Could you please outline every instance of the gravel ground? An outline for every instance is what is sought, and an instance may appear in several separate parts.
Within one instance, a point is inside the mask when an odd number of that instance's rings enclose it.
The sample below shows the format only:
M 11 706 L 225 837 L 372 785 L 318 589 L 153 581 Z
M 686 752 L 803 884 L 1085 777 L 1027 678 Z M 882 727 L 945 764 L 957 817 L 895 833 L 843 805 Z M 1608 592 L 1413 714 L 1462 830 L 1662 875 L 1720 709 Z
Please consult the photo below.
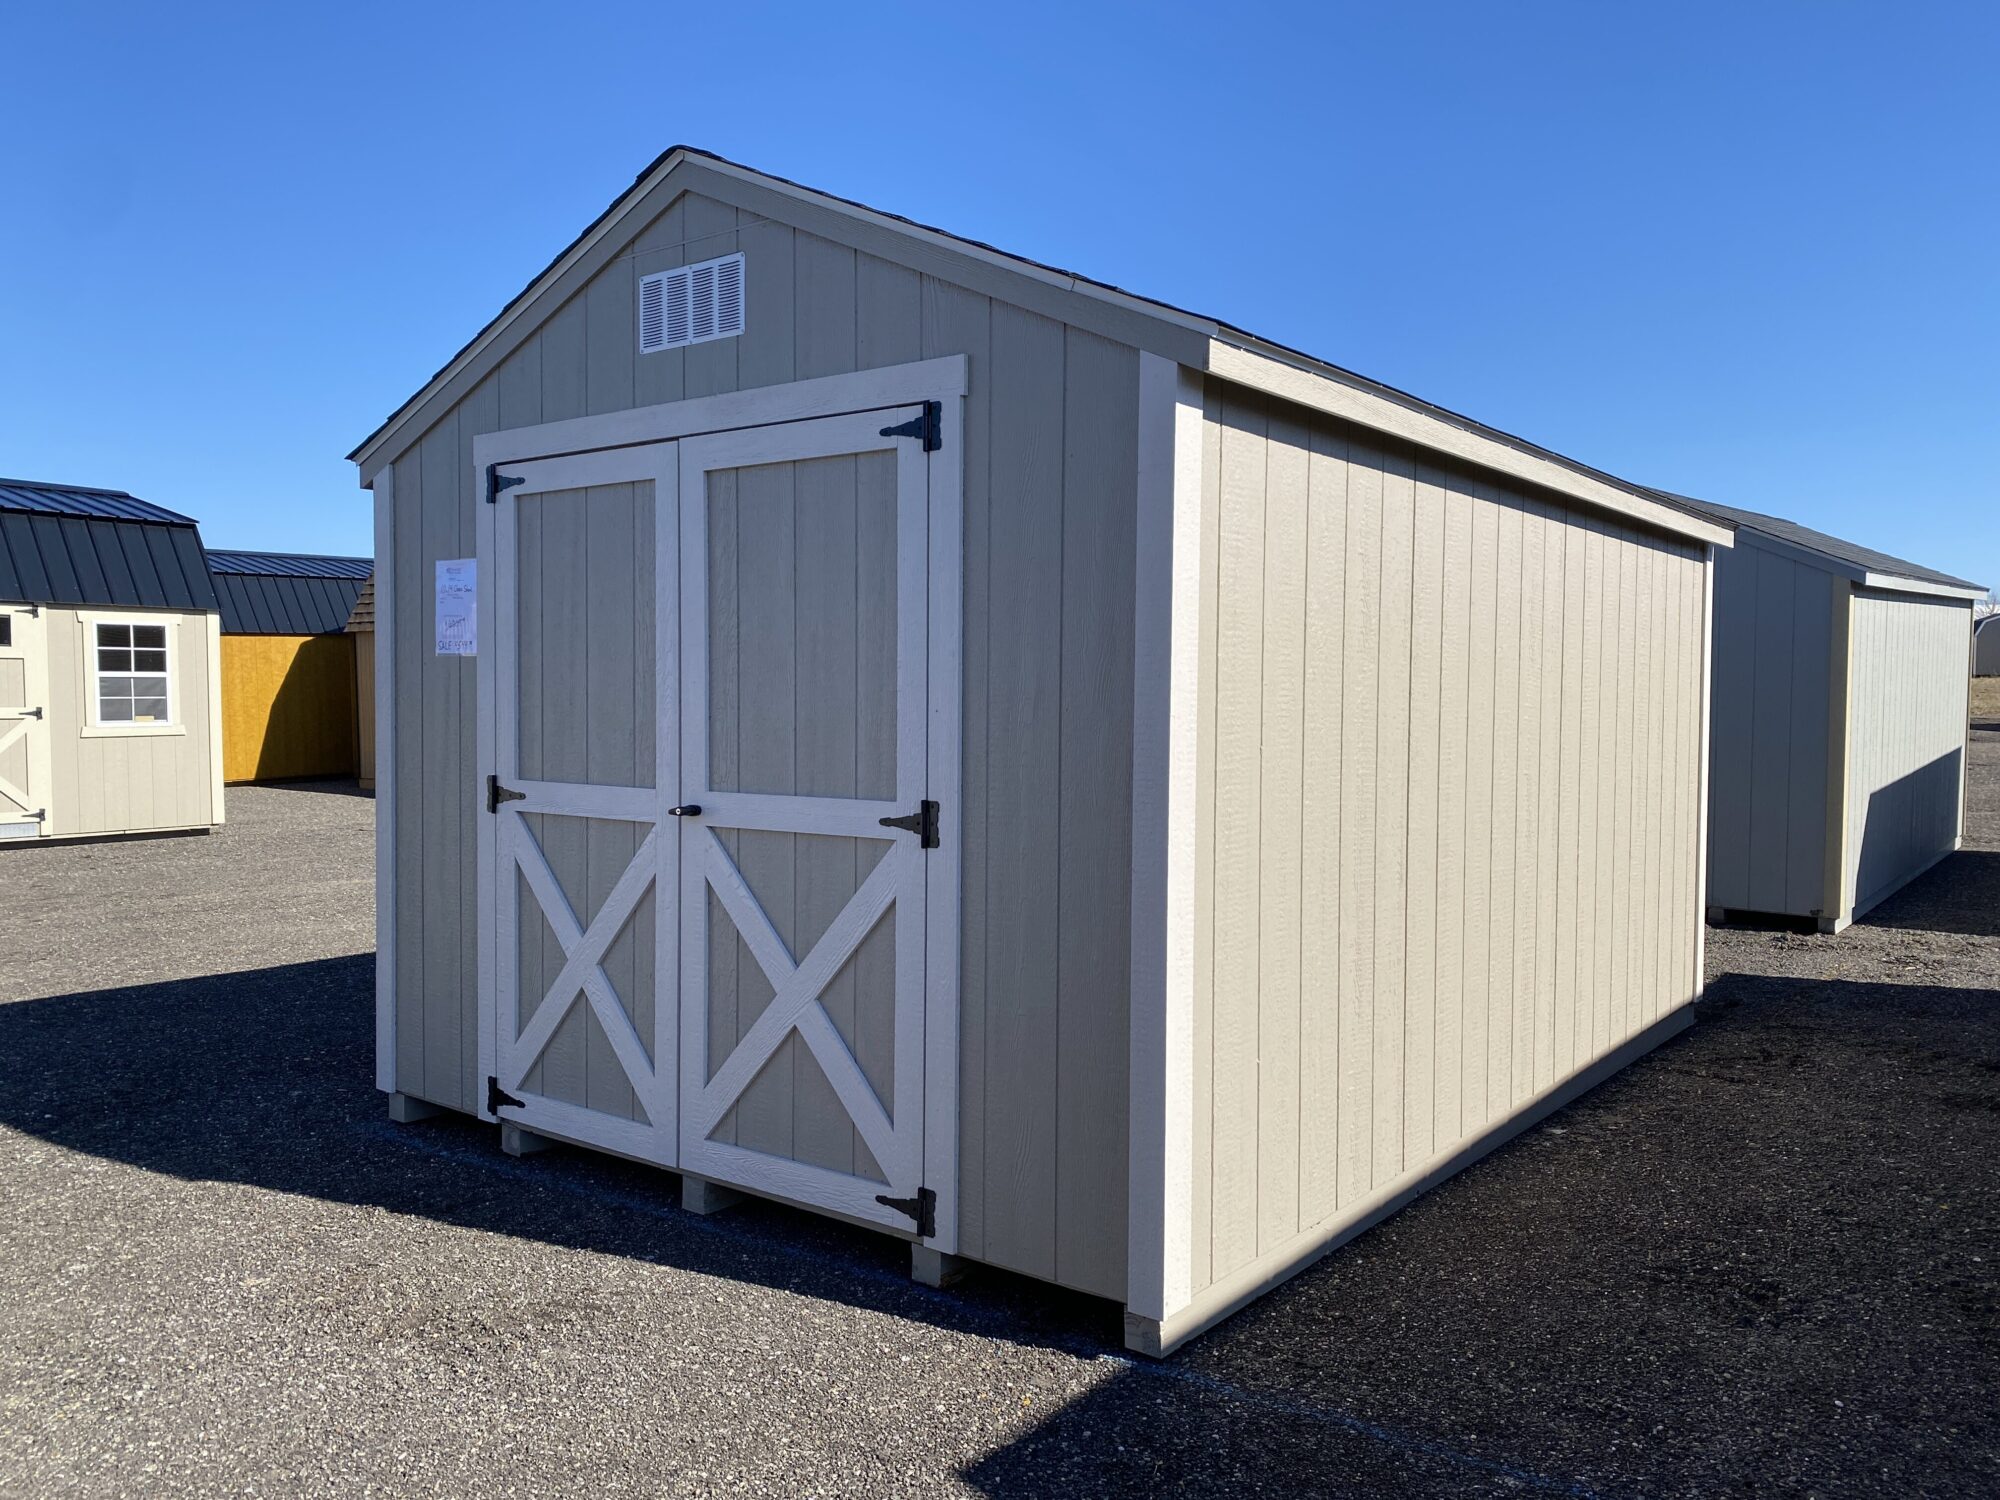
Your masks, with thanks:
M 911 1286 L 896 1243 L 767 1206 L 702 1220 L 679 1213 L 663 1175 L 577 1152 L 506 1159 L 491 1128 L 455 1120 L 391 1127 L 371 1086 L 369 802 L 335 789 L 233 789 L 230 826 L 210 837 L 8 851 L 0 871 L 0 1434 L 0 1495 L 949 1495 L 1165 1494 L 1993 1495 L 2000 1482 L 2000 702 L 1977 713 L 1970 847 L 1840 937 L 1714 932 L 1700 1025 L 1166 1363 L 1137 1365 L 1119 1355 L 1116 1309 L 993 1274 L 946 1294 Z

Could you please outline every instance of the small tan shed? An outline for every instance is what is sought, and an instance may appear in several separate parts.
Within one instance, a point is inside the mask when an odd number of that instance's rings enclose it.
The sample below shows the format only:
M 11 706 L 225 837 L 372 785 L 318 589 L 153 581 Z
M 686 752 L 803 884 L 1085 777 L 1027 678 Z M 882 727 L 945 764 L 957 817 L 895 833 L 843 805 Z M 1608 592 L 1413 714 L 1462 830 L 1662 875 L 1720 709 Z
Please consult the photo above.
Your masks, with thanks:
M 1700 984 L 1706 629 L 1711 557 L 1731 531 L 1653 495 L 1227 326 L 680 147 L 667 153 L 354 454 L 377 522 L 378 1081 L 399 1120 L 442 1106 L 498 1122 L 509 1150 L 568 1140 L 674 1170 L 698 1212 L 752 1192 L 904 1236 L 927 1279 L 957 1260 L 993 1264 L 1123 1303 L 1134 1349 L 1170 1349 L 1686 1024 Z
M 194 520 L 118 490 L 0 479 L 0 843 L 205 829 L 224 822 L 216 598 Z

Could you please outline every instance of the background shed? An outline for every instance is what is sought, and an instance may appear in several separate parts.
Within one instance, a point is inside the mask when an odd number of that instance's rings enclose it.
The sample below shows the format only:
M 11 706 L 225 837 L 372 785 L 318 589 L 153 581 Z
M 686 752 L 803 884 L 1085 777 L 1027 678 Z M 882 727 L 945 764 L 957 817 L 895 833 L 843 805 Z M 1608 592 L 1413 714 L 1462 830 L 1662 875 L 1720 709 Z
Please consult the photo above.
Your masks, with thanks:
M 2000 614 L 1993 614 L 1976 621 L 1973 652 L 1973 674 L 1977 676 L 2000 676 Z
M 1978 586 L 1773 516 L 1676 497 L 1738 528 L 1738 546 L 1717 562 L 1708 900 L 1712 918 L 1739 912 L 1812 919 L 1823 931 L 1838 931 L 1959 846 L 1963 832 L 1971 607 L 1986 591 Z
M 217 659 L 217 602 L 194 520 L 117 490 L 0 479 L 0 840 L 109 835 L 207 827 L 223 822 Z
M 373 565 L 367 558 L 209 550 L 208 557 L 220 606 L 224 773 L 226 781 L 241 782 L 353 775 L 358 767 L 355 640 L 345 632 L 349 616 Z
M 1708 557 L 1730 530 L 1646 492 L 1230 327 L 679 147 L 666 155 L 353 454 L 376 505 L 378 629 L 378 1082 L 403 1120 L 440 1105 L 499 1122 L 510 1150 L 567 1139 L 677 1170 L 692 1207 L 747 1190 L 904 1234 L 924 1276 L 955 1254 L 1124 1302 L 1135 1348 L 1170 1348 L 1687 1023 L 1699 986 Z M 437 564 L 477 557 L 476 655 L 441 652 Z
M 358 770 L 359 783 L 363 789 L 372 790 L 375 785 L 376 742 L 375 681 L 375 654 L 376 646 L 373 574 L 360 590 L 345 626 L 346 633 L 353 639 L 355 652 Z

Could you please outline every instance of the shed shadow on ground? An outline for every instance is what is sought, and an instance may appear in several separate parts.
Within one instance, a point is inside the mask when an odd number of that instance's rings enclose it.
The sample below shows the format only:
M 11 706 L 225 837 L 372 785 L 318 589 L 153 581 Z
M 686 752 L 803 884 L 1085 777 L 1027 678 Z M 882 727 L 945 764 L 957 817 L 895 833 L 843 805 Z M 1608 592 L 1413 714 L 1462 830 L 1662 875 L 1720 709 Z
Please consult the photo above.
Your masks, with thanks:
M 1735 976 L 1717 981 L 1695 1028 L 1163 1363 L 1105 1362 L 1102 1383 L 964 1469 L 965 1479 L 990 1496 L 1155 1494 L 1193 1489 L 1232 1494 L 1719 1493 L 1757 1477 L 1772 1488 L 1837 1490 L 1863 1440 L 1888 1492 L 1972 1492 L 2000 1438 L 2000 1258 L 1969 1259 L 2000 1227 L 2000 991 Z M 68 1149 L 191 1180 L 230 1181 L 719 1276 L 1084 1358 L 1118 1354 L 1115 1308 L 997 1274 L 944 1294 L 910 1286 L 898 1241 L 765 1205 L 702 1221 L 674 1208 L 670 1176 L 580 1151 L 515 1161 L 498 1152 L 495 1128 L 457 1119 L 392 1127 L 372 1086 L 372 955 L 0 1005 L 0 1124 Z
M 1159 1365 L 1134 1365 L 964 1470 L 963 1478 L 991 1497 L 1183 1493 L 1200 1474 L 1221 1494 L 1323 1495 L 1855 1493 L 1990 1493 L 1990 1456 L 2000 1442 L 2000 1266 L 1986 1249 L 2000 1224 L 2000 991 L 1729 975 L 1716 981 L 1689 1032 Z
M 675 1175 L 577 1149 L 515 1160 L 499 1151 L 497 1127 L 455 1114 L 409 1126 L 392 1125 L 373 1082 L 373 954 L 0 1005 L 0 1124 L 70 1149 L 184 1179 L 224 1181 L 410 1215 L 771 1286 L 991 1336 L 1095 1352 L 1117 1346 L 1121 1316 L 1114 1305 L 994 1273 L 966 1291 L 937 1292 L 910 1283 L 905 1242 L 774 1204 L 751 1203 L 709 1220 L 679 1210 Z

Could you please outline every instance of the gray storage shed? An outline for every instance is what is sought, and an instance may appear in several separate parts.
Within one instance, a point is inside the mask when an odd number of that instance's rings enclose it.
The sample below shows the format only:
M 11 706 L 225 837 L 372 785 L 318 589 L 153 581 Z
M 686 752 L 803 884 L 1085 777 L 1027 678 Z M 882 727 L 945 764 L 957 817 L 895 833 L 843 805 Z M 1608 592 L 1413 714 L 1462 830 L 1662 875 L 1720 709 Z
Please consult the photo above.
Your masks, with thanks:
M 1984 588 L 1778 518 L 1676 496 L 1679 501 L 1737 527 L 1738 546 L 1717 562 L 1707 900 L 1712 921 L 1736 913 L 1795 917 L 1835 933 L 1961 845 L 1963 831 L 1971 610 Z
M 200 829 L 224 822 L 218 670 L 217 601 L 194 520 L 118 490 L 0 479 L 0 842 Z
M 1973 676 L 2000 676 L 2000 622 L 2000 614 L 1992 614 L 1975 621 L 1973 653 Z
M 401 1120 L 439 1105 L 500 1122 L 511 1150 L 562 1139 L 673 1169 L 698 1210 L 746 1190 L 908 1237 L 919 1276 L 981 1261 L 1123 1302 L 1133 1348 L 1170 1349 L 1687 1023 L 1701 983 L 1701 873 L 1709 561 L 1731 530 L 1657 496 L 1226 325 L 679 147 L 667 153 L 354 454 L 377 521 L 378 1082 Z

